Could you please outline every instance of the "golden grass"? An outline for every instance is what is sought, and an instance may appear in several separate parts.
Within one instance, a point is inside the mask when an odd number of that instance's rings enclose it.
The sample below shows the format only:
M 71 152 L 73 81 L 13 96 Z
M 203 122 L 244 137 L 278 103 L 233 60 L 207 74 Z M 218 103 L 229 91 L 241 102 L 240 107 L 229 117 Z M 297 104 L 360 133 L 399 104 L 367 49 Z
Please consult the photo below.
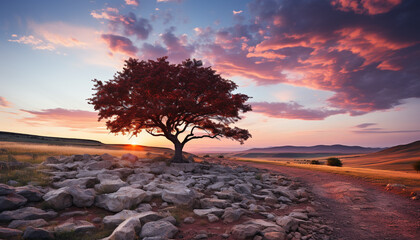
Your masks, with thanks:
M 8 155 L 12 155 L 16 160 L 24 162 L 35 163 L 40 163 L 50 156 L 59 156 L 61 155 L 66 156 L 80 154 L 100 155 L 106 153 L 119 157 L 126 153 L 130 153 L 142 158 L 152 158 L 164 154 L 168 155 L 170 151 L 155 149 L 151 150 L 147 147 L 137 146 L 113 147 L 98 147 L 88 146 L 84 147 L 80 146 L 62 146 L 42 144 L 7 142 L 0 142 L 0 149 L 4 149 L 8 152 L 0 152 L 0 161 L 5 161 L 8 157 Z
M 262 159 L 245 159 L 237 158 L 236 161 L 245 161 L 249 162 L 270 164 L 293 167 L 314 170 L 351 176 L 371 182 L 376 184 L 385 185 L 389 183 L 398 183 L 403 184 L 407 186 L 411 189 L 415 191 L 420 191 L 420 174 L 396 171 L 385 170 L 365 168 L 345 167 L 335 167 L 324 165 L 299 164 L 297 163 L 281 161 L 277 161 Z

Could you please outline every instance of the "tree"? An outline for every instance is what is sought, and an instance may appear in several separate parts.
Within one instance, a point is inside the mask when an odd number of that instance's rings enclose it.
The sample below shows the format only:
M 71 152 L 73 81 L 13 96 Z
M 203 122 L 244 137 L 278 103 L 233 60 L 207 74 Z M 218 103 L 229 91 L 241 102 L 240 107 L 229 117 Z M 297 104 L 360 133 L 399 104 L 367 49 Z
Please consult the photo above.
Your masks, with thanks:
M 201 67 L 201 61 L 192 61 L 188 59 L 180 64 L 171 64 L 167 61 L 167 57 L 163 57 L 156 60 L 141 61 L 131 58 L 125 61 L 125 65 L 122 71 L 115 74 L 113 79 L 106 82 L 94 79 L 95 84 L 93 97 L 88 100 L 99 113 L 99 120 L 107 119 L 106 125 L 110 132 L 123 134 L 130 133 L 135 136 L 143 130 L 152 135 L 165 137 L 174 144 L 175 152 L 172 162 L 183 162 L 182 150 L 185 144 L 194 139 L 225 137 L 242 143 L 252 136 L 247 130 L 229 126 L 242 118 L 238 115 L 252 110 L 250 105 L 244 104 L 249 98 L 246 94 L 232 93 L 238 86 L 233 82 L 223 78 L 210 67 Z
M 416 170 L 418 174 L 420 170 L 420 161 L 417 161 L 413 163 L 413 167 L 415 171 Z
M 341 167 L 343 165 L 340 159 L 335 157 L 330 157 L 332 158 L 328 158 L 327 161 L 327 165 L 332 166 L 336 166 Z

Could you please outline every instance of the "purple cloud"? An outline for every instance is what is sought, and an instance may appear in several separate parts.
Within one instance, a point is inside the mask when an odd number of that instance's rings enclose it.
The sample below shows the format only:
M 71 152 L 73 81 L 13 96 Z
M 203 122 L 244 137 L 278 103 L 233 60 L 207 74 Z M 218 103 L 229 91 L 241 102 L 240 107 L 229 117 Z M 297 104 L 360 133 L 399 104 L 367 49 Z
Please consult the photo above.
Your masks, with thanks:
M 355 128 L 362 128 L 362 129 L 372 126 L 377 125 L 377 123 L 365 123 L 357 125 L 356 124 Z
M 117 35 L 109 34 L 102 34 L 101 36 L 104 41 L 106 42 L 112 53 L 118 53 L 116 52 L 122 53 L 129 56 L 135 56 L 138 51 L 138 48 L 134 46 L 131 40 L 125 37 Z
M 3 97 L 0 96 L 0 107 L 4 107 L 5 108 L 10 107 L 10 103 Z
M 293 119 L 310 120 L 322 120 L 329 116 L 339 114 L 346 113 L 342 110 L 331 110 L 323 108 L 315 109 L 311 109 L 305 108 L 301 105 L 295 102 L 277 102 L 273 103 L 263 102 L 255 102 L 251 103 L 253 112 L 261 113 L 267 116 L 277 118 Z
M 304 0 L 255 0 L 248 5 L 252 16 L 248 24 L 237 24 L 228 28 L 221 29 L 211 36 L 212 42 L 202 46 L 201 51 L 218 71 L 231 75 L 238 75 L 253 79 L 259 84 L 270 84 L 285 83 L 336 92 L 326 103 L 331 107 L 355 116 L 374 111 L 390 109 L 402 103 L 405 98 L 420 98 L 420 66 L 417 59 L 420 54 L 420 16 L 420 2 L 415 0 L 397 1 L 398 0 L 380 1 L 367 0 L 363 1 L 337 0 L 333 1 Z M 357 3 L 356 5 L 347 4 L 352 2 Z

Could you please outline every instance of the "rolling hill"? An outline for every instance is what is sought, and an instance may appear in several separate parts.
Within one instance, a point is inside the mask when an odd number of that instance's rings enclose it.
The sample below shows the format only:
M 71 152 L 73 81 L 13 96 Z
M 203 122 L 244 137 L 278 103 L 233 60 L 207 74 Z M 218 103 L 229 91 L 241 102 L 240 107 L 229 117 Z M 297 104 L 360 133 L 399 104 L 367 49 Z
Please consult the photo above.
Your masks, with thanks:
M 13 142 L 39 143 L 43 144 L 60 145 L 75 145 L 80 146 L 78 145 L 89 146 L 103 146 L 104 144 L 100 141 L 84 139 L 66 138 L 54 137 L 50 137 L 35 135 L 26 134 L 0 131 L 0 141 Z
M 237 157 L 258 158 L 316 158 L 332 156 L 343 155 L 347 155 L 362 154 L 371 153 L 383 150 L 382 148 L 369 148 L 357 146 L 350 146 L 340 145 L 327 145 L 305 146 L 283 146 L 264 148 L 254 148 L 244 151 L 235 153 L 233 156 Z
M 356 157 L 343 159 L 345 166 L 354 167 L 364 167 L 369 168 L 389 170 L 408 171 L 414 171 L 412 165 L 415 161 L 420 161 L 420 141 L 416 141 L 408 144 L 391 147 L 378 152 L 368 154 Z

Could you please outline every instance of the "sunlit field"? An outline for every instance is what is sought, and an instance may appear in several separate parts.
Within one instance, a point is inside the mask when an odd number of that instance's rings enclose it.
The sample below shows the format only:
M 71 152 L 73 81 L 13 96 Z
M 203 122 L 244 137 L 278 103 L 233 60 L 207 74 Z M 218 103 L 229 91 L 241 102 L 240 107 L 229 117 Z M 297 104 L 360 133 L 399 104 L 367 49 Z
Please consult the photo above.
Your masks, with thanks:
M 141 158 L 151 158 L 157 155 L 170 155 L 172 151 L 170 149 L 147 147 L 135 145 L 107 145 L 99 147 L 93 147 L 89 146 L 85 147 L 77 146 L 62 146 L 42 144 L 21 143 L 9 142 L 0 142 L 0 161 L 8 161 L 12 157 L 18 161 L 33 163 L 40 163 L 50 156 L 58 156 L 62 155 L 65 156 L 79 154 L 101 155 L 102 154 L 107 153 L 111 155 L 119 157 L 126 153 L 131 153 Z
M 413 173 L 397 171 L 374 169 L 365 168 L 347 167 L 345 165 L 342 167 L 336 167 L 324 165 L 319 165 L 296 163 L 292 161 L 276 161 L 264 159 L 253 159 L 237 158 L 234 160 L 241 161 L 245 161 L 259 163 L 265 163 L 286 166 L 309 169 L 314 170 L 353 176 L 360 179 L 366 180 L 366 181 L 378 184 L 385 185 L 389 183 L 399 183 L 408 186 L 411 190 L 416 191 L 420 191 L 420 174 L 413 172 Z

